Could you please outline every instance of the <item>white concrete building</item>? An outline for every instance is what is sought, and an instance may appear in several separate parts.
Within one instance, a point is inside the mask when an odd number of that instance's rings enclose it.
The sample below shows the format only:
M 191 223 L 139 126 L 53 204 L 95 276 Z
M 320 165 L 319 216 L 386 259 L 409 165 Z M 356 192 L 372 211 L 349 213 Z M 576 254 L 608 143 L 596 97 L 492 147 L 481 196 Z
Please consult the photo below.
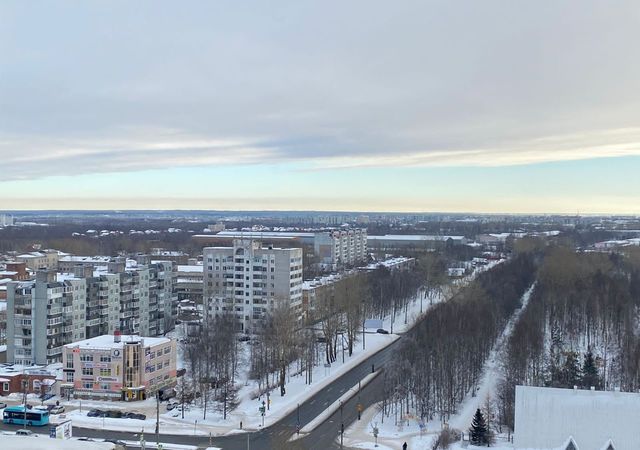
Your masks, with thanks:
M 640 434 L 637 427 L 640 422 L 640 394 L 621 392 L 517 386 L 516 393 L 514 441 L 514 449 L 567 450 L 637 450 L 640 446 Z
M 196 235 L 192 237 L 206 245 L 230 244 L 234 239 L 251 239 L 258 240 L 266 244 L 292 246 L 296 245 L 310 247 L 318 258 L 318 263 L 331 270 L 338 270 L 350 266 L 354 266 L 367 261 L 367 230 L 363 228 L 346 228 L 344 229 L 313 231 L 240 231 L 228 230 L 210 235 Z
M 205 288 L 204 293 L 206 316 L 233 313 L 239 324 L 239 331 L 252 332 L 261 322 L 269 312 L 279 305 L 286 305 L 294 309 L 299 316 L 302 311 L 302 248 L 274 248 L 270 246 L 263 247 L 261 242 L 249 239 L 235 239 L 232 247 L 206 247 L 203 251 Z

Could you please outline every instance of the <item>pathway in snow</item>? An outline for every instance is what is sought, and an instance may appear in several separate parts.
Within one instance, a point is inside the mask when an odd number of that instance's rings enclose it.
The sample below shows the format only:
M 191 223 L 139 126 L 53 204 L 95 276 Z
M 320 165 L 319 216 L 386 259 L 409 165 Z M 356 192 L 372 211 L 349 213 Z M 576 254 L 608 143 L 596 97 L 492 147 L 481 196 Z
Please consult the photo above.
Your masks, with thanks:
M 373 442 L 372 428 L 377 425 L 379 432 L 378 442 L 393 449 L 401 449 L 404 441 L 409 442 L 409 448 L 429 448 L 436 434 L 440 432 L 441 426 L 440 421 L 433 421 L 426 424 L 426 431 L 421 434 L 419 425 L 417 420 L 412 420 L 400 427 L 395 425 L 393 416 L 386 418 L 383 425 L 377 405 L 372 405 L 363 414 L 363 421 L 353 423 L 345 432 L 346 440 L 351 447 L 356 447 Z M 515 311 L 497 340 L 492 351 L 485 364 L 481 378 L 475 396 L 470 393 L 460 405 L 457 414 L 450 419 L 449 426 L 466 432 L 471 423 L 473 415 L 477 408 L 481 408 L 488 395 L 495 397 L 496 386 L 500 376 L 498 359 L 500 352 L 510 335 L 522 312 L 527 305 L 535 287 L 535 283 L 522 295 L 520 308 Z M 513 449 L 507 443 L 505 448 Z

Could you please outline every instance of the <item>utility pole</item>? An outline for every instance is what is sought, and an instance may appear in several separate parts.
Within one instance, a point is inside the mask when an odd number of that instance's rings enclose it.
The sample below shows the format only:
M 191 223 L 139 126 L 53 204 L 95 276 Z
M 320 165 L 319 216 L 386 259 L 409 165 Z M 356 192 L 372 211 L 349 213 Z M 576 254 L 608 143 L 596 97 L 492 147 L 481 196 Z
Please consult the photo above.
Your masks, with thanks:
M 156 444 L 159 445 L 159 416 L 160 396 L 159 391 L 156 391 L 156 427 L 155 431 L 156 435 Z
M 343 404 L 341 399 L 340 402 L 340 415 L 341 421 L 340 440 L 340 447 L 342 450 L 343 446 L 344 426 L 343 417 Z

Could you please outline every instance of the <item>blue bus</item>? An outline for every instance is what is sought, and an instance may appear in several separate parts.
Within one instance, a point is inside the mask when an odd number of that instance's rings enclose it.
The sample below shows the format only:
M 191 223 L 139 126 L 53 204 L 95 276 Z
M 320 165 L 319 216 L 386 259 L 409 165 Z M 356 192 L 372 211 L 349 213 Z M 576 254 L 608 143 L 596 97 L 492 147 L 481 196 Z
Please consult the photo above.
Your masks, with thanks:
M 49 424 L 49 413 L 47 410 L 31 408 L 27 408 L 25 413 L 25 406 L 11 406 L 5 408 L 3 414 L 3 424 L 13 424 L 25 426 L 44 426 Z

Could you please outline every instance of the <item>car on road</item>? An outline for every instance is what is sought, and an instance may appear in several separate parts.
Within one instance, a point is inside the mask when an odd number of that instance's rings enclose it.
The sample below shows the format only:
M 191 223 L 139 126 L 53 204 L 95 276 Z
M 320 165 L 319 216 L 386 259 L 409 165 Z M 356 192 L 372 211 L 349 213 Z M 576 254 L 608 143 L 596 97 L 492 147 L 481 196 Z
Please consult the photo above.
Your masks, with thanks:
M 7 404 L 3 402 L 0 402 L 0 409 L 3 409 L 7 407 Z
M 50 414 L 60 414 L 65 412 L 65 408 L 64 406 L 56 405 L 57 406 L 53 406 L 50 410 Z
M 94 439 L 86 437 L 81 437 L 77 439 L 80 441 L 90 442 L 94 442 Z
M 19 429 L 17 430 L 16 431 L 16 435 L 19 436 L 38 436 L 31 431 L 32 430 L 24 429 Z
M 378 328 L 376 332 L 380 334 L 389 334 L 389 331 L 388 331 L 384 329 L 380 328 L 379 330 Z

